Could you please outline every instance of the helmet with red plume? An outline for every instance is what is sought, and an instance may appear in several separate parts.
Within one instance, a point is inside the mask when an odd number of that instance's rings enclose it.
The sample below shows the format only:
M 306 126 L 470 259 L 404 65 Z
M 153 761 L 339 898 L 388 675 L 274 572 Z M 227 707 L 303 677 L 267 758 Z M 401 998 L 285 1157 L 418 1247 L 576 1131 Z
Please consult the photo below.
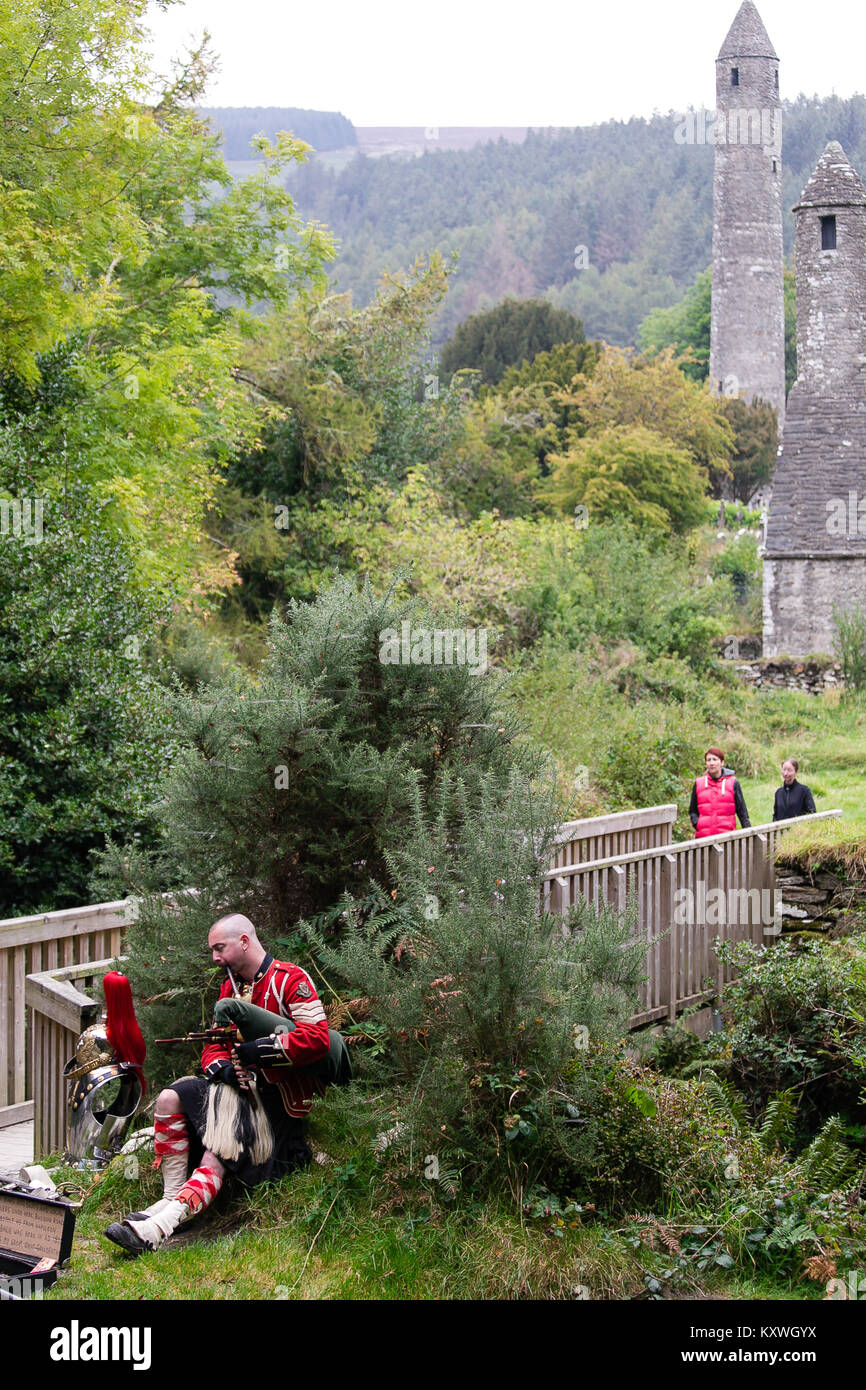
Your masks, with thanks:
M 106 1007 L 106 1020 L 105 1029 L 109 1042 L 118 1061 L 132 1064 L 140 1076 L 143 1090 L 147 1090 L 143 1069 L 143 1065 L 146 1055 L 146 1046 L 135 1013 L 130 985 L 127 976 L 113 970 L 105 975 L 103 984 Z

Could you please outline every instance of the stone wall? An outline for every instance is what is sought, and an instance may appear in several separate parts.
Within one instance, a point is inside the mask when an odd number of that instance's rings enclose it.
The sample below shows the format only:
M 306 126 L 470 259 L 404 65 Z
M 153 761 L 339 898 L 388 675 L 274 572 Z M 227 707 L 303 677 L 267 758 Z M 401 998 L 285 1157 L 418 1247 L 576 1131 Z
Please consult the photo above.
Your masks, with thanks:
M 827 690 L 845 687 L 840 663 L 830 660 L 797 660 L 786 658 L 764 658 L 753 662 L 737 662 L 734 668 L 738 677 L 756 688 L 779 689 L 798 689 L 809 694 L 820 694 Z
M 866 892 L 862 883 L 854 880 L 845 881 L 836 874 L 825 870 L 805 871 L 796 864 L 790 866 L 778 865 L 776 877 L 776 889 L 781 898 L 782 935 L 800 931 L 829 933 L 837 928 L 836 935 L 844 935 L 851 930 L 866 908 Z
M 832 653 L 834 645 L 835 629 L 833 614 L 834 605 L 846 610 L 853 602 L 866 603 L 866 556 L 818 555 L 784 558 L 765 555 L 763 567 L 763 651 L 765 657 L 779 657 L 791 653 L 803 654 Z

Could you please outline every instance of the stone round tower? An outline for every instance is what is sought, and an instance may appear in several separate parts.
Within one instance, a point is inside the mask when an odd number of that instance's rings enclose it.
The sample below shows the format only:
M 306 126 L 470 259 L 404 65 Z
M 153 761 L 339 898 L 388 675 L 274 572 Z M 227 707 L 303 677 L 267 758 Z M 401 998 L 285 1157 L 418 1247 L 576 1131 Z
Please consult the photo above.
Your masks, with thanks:
M 744 0 L 721 47 L 716 64 L 716 97 L 710 382 L 716 393 L 764 399 L 776 408 L 781 429 L 785 406 L 785 365 L 781 161 L 781 118 L 778 59 L 754 3 Z
M 796 231 L 795 250 L 797 301 L 798 381 L 808 390 L 852 390 L 861 400 L 866 392 L 866 343 L 864 339 L 864 265 L 866 261 L 866 189 L 847 159 L 840 143 L 829 142 L 793 211 Z
M 764 563 L 764 656 L 832 653 L 835 632 L 834 609 L 866 608 L 866 189 L 837 142 L 828 143 L 794 210 L 797 299 L 798 378 L 790 393 L 781 454 L 776 469 L 768 519 Z

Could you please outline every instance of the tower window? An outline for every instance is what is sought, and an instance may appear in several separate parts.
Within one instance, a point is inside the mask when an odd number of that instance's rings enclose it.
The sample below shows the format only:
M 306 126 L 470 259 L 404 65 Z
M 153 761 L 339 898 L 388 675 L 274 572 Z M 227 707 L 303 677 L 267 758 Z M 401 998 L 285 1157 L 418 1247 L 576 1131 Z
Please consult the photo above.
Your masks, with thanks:
M 731 68 L 731 86 L 739 86 L 739 67 Z
M 774 174 L 777 172 L 777 161 L 774 159 L 772 162 L 772 170 Z
M 836 217 L 833 215 L 821 217 L 821 250 L 835 250 L 837 247 L 836 232 Z
M 778 92 L 779 86 L 779 77 L 778 70 L 775 70 L 774 77 L 775 88 Z

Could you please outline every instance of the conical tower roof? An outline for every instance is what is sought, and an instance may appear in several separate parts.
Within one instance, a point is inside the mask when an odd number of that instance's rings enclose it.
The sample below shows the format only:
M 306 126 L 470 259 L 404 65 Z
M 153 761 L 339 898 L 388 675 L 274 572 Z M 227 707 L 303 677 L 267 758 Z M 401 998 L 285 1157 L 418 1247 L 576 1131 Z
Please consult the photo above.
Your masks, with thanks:
M 779 61 L 756 7 L 751 0 L 744 0 L 719 51 L 718 59 L 753 57 L 769 58 Z
M 847 158 L 840 143 L 832 140 L 826 146 L 794 210 L 809 207 L 833 207 L 866 205 L 866 188 Z

